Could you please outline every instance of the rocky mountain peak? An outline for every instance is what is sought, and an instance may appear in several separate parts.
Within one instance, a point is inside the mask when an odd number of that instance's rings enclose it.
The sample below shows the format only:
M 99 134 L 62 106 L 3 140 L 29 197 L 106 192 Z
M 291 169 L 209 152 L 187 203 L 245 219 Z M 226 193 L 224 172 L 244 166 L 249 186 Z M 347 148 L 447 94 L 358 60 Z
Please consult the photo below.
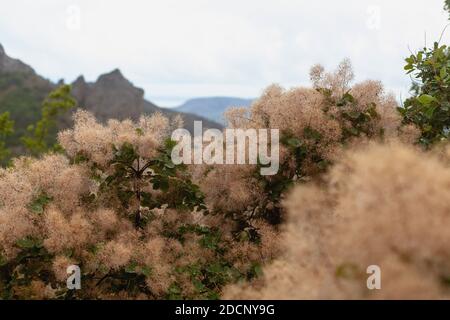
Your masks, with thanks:
M 8 56 L 5 51 L 2 45 L 0 43 L 0 72 L 4 72 L 13 73 L 17 72 L 20 73 L 35 74 L 34 70 L 32 68 L 21 61 L 17 59 L 14 59 Z
M 80 75 L 80 77 L 79 75 L 73 83 L 74 84 L 81 84 L 86 83 L 85 79 L 83 75 Z
M 113 70 L 105 75 L 113 77 L 118 78 L 125 79 L 125 78 L 120 70 L 120 69 L 117 68 Z
M 111 118 L 121 119 L 130 118 L 134 120 L 138 119 L 143 112 L 146 101 L 144 99 L 144 91 L 140 88 L 135 87 L 132 83 L 123 76 L 119 69 L 114 69 L 113 71 L 99 76 L 96 82 L 91 83 L 86 81 L 82 76 L 78 77 L 72 84 L 72 93 L 79 103 L 80 106 L 88 110 L 92 111 L 99 120 L 104 121 Z
M 114 70 L 108 73 L 106 73 L 100 76 L 99 77 L 97 81 L 98 82 L 109 81 L 107 82 L 123 83 L 132 86 L 132 85 L 123 75 L 119 69 L 114 69 Z

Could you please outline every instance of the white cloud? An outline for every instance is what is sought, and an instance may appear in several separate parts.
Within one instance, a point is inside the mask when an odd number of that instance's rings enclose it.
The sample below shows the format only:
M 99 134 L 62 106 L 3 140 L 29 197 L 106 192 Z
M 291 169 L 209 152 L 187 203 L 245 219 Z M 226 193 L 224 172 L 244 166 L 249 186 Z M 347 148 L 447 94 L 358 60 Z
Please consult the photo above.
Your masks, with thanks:
M 0 41 L 10 55 L 20 58 L 31 65 L 41 74 L 54 80 L 64 78 L 70 81 L 82 73 L 91 81 L 100 74 L 119 67 L 129 79 L 146 90 L 147 97 L 163 104 L 191 97 L 213 95 L 257 96 L 265 86 L 273 82 L 288 86 L 308 83 L 308 68 L 316 62 L 332 68 L 346 56 L 352 59 L 358 79 L 374 78 L 382 80 L 389 89 L 405 94 L 410 80 L 403 73 L 403 59 L 408 53 L 408 45 L 413 49 L 423 46 L 425 32 L 430 43 L 438 38 L 447 21 L 447 14 L 442 10 L 443 0 L 430 0 L 425 3 L 419 0 L 344 0 L 340 1 L 322 0 L 248 0 L 244 1 L 168 0 L 95 0 L 1 0 Z M 80 9 L 80 29 L 72 16 L 77 13 L 76 7 Z M 450 39 L 449 32 L 445 37 L 446 42 Z

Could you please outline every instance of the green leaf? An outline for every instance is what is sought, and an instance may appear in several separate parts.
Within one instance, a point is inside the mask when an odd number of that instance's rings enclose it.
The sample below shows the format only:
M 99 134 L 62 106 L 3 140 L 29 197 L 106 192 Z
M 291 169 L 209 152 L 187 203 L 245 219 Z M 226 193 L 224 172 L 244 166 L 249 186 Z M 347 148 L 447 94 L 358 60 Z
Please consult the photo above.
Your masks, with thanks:
M 77 153 L 73 159 L 73 163 L 78 164 L 85 162 L 89 161 L 88 160 L 88 158 L 82 153 L 78 153 L 78 155 Z
M 166 138 L 164 145 L 165 143 L 165 148 L 168 154 L 170 154 L 172 150 L 177 144 L 177 142 L 169 138 L 167 140 Z
M 304 128 L 304 133 L 306 138 L 311 139 L 317 141 L 318 141 L 322 138 L 322 134 L 318 131 L 308 126 Z
M 261 264 L 257 263 L 254 263 L 252 266 L 252 273 L 253 273 L 255 277 L 259 277 L 263 275 L 263 270 Z
M 420 63 L 422 61 L 423 57 L 423 52 L 421 51 L 420 52 L 419 51 L 417 55 L 417 59 Z
M 326 160 L 322 160 L 317 163 L 317 164 L 319 168 L 319 169 L 324 170 L 330 165 L 330 162 Z
M 6 265 L 8 262 L 6 258 L 1 254 L 0 255 L 0 267 Z
M 34 247 L 35 245 L 35 241 L 34 241 L 30 238 L 25 238 L 17 240 L 16 245 L 23 249 L 29 249 Z
M 406 61 L 406 62 L 410 64 L 413 64 L 415 61 L 415 57 L 416 56 L 412 55 L 404 60 Z
M 213 250 L 217 249 L 220 243 L 221 237 L 220 233 L 218 232 L 210 232 L 212 233 L 205 234 L 199 241 L 202 247 Z
M 173 169 L 175 168 L 175 164 L 174 164 L 170 161 L 171 162 L 167 162 L 164 164 L 166 168 Z
M 427 124 L 425 124 L 422 129 L 424 132 L 430 132 L 433 128 L 431 125 Z
M 74 249 L 72 248 L 67 248 L 69 249 L 65 249 L 63 252 L 64 255 L 69 258 L 73 256 L 74 254 Z
M 290 146 L 296 148 L 300 146 L 301 146 L 301 141 L 297 138 L 294 137 L 292 138 L 287 139 L 286 143 Z
M 436 106 L 432 106 L 432 107 L 427 108 L 425 112 L 424 113 L 425 116 L 429 119 L 431 119 L 433 116 L 434 112 L 436 108 Z
M 136 128 L 135 130 L 137 134 L 137 135 L 142 136 L 144 135 L 144 133 L 142 129 L 140 128 Z
M 96 255 L 103 246 L 105 244 L 101 242 L 90 246 L 89 248 L 88 246 L 88 251 L 93 254 Z
M 210 291 L 207 296 L 207 299 L 212 300 L 219 300 L 220 298 L 220 296 L 218 292 L 214 291 Z
M 447 72 L 446 67 L 442 67 L 440 71 L 440 77 L 441 79 L 445 79 L 447 75 Z
M 412 70 L 413 69 L 413 65 L 411 64 L 407 64 L 406 66 L 405 64 L 404 70 Z
M 167 177 L 161 176 L 155 176 L 151 181 L 153 184 L 153 188 L 156 190 L 160 190 L 164 192 L 167 192 L 169 188 L 169 180 Z
M 136 273 L 136 271 L 137 263 L 134 261 L 130 262 L 125 268 L 125 272 L 130 273 Z
M 407 110 L 403 107 L 398 107 L 396 108 L 399 113 L 404 116 L 405 115 Z
M 180 287 L 176 284 L 172 284 L 169 288 L 168 291 L 169 289 L 169 293 L 173 294 L 177 294 L 181 293 L 181 291 Z
M 345 130 L 350 134 L 354 136 L 358 136 L 359 134 L 358 128 L 357 130 L 355 127 L 350 127 L 345 129 Z
M 206 291 L 207 288 L 206 287 L 202 282 L 196 279 L 193 279 L 192 282 L 197 291 L 201 293 Z
M 239 236 L 239 240 L 242 241 L 247 241 L 251 238 L 250 237 L 249 233 L 245 230 L 244 230 L 240 232 Z
M 151 267 L 145 266 L 144 265 L 141 269 L 141 273 L 147 277 L 149 277 L 151 275 L 152 271 Z
M 336 105 L 339 107 L 341 107 L 347 105 L 347 103 L 353 103 L 355 102 L 355 98 L 349 93 L 351 92 L 346 92 L 342 97 L 337 103 Z
M 168 289 L 168 291 L 167 298 L 170 300 L 180 300 L 183 298 L 181 294 L 182 292 L 181 288 L 179 287 L 177 283 L 172 283 Z
M 348 117 L 354 120 L 358 119 L 361 115 L 361 112 L 355 110 L 351 110 L 347 112 L 345 112 L 345 113 Z
M 431 104 L 433 102 L 437 100 L 432 96 L 427 94 L 424 94 L 420 96 L 417 99 L 422 105 L 427 106 Z
M 53 198 L 43 193 L 35 199 L 29 204 L 29 209 L 33 212 L 38 214 L 42 214 L 44 211 L 45 206 L 51 201 L 52 201 Z
M 357 265 L 350 263 L 343 263 L 337 267 L 335 273 L 336 277 L 341 278 L 348 279 L 352 279 L 357 278 L 360 273 Z

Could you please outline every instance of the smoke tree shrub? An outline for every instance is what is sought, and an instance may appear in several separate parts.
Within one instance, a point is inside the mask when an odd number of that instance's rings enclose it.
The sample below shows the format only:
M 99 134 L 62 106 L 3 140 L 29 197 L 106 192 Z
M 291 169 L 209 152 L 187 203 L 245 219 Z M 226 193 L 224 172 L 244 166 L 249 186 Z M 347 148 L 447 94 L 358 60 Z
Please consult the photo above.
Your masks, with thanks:
M 68 155 L 48 154 L 41 159 L 25 158 L 15 159 L 11 167 L 0 170 L 0 292 L 3 298 L 88 298 L 102 299 L 139 298 L 152 299 L 175 298 L 218 298 L 224 285 L 234 281 L 255 278 L 261 265 L 271 260 L 276 248 L 275 233 L 268 225 L 260 224 L 261 235 L 259 243 L 233 237 L 233 223 L 217 215 L 206 215 L 202 205 L 202 195 L 190 180 L 188 171 L 173 165 L 167 157 L 172 144 L 167 139 L 171 126 L 168 119 L 159 114 L 142 118 L 138 123 L 111 120 L 105 125 L 99 124 L 88 112 L 78 111 L 75 115 L 75 128 L 59 133 L 59 142 Z M 82 270 L 82 290 L 66 289 L 67 266 L 77 264 Z
M 322 185 L 314 184 L 297 186 L 285 202 L 288 212 L 288 221 L 281 239 L 283 256 L 263 270 L 264 276 L 249 286 L 233 286 L 227 289 L 224 298 L 256 299 L 448 299 L 450 257 L 448 249 L 450 238 L 450 191 L 448 187 L 450 176 L 448 161 L 444 162 L 436 157 L 416 150 L 409 146 L 394 144 L 390 145 L 376 145 L 349 152 L 333 167 Z M 365 271 L 370 264 L 381 267 L 381 290 L 369 290 L 366 285 L 369 275 Z
M 185 166 L 179 165 L 174 165 L 170 157 L 172 148 L 175 144 L 168 138 L 171 128 L 168 119 L 160 114 L 156 114 L 150 117 L 142 117 L 138 124 L 127 121 L 110 120 L 107 126 L 100 125 L 89 113 L 79 111 L 75 116 L 75 124 L 73 129 L 64 131 L 59 134 L 59 140 L 74 163 L 86 162 L 98 183 L 99 192 L 90 196 L 94 202 L 99 194 L 102 201 L 106 201 L 132 215 L 135 225 L 139 227 L 149 218 L 147 214 L 151 210 L 165 204 L 170 208 L 191 210 L 198 209 L 204 209 L 203 196 L 196 185 L 192 184 Z
M 361 266 L 367 261 L 359 256 L 363 250 L 346 242 L 356 238 L 367 244 L 368 214 L 386 232 L 381 235 L 395 243 L 389 235 L 404 232 L 395 228 L 395 210 L 409 212 L 421 227 L 425 224 L 413 210 L 422 190 L 415 186 L 405 196 L 404 189 L 416 181 L 431 181 L 430 167 L 443 164 L 433 158 L 415 162 L 418 154 L 405 147 L 372 149 L 354 154 L 346 150 L 367 145 L 372 141 L 390 143 L 395 140 L 416 141 L 418 133 L 414 123 L 402 122 L 395 99 L 384 91 L 381 83 L 372 80 L 352 85 L 353 74 L 349 61 L 343 61 L 334 72 L 327 72 L 319 65 L 311 69 L 312 88 L 283 89 L 276 85 L 269 87 L 250 109 L 234 108 L 227 112 L 230 128 L 280 129 L 280 170 L 275 176 L 260 176 L 260 165 L 208 166 L 175 165 L 170 157 L 174 142 L 169 139 L 171 131 L 181 125 L 179 119 L 171 123 L 161 113 L 143 117 L 137 122 L 111 120 L 101 125 L 89 112 L 79 111 L 74 114 L 74 128 L 58 133 L 58 142 L 66 154 L 47 154 L 40 158 L 14 158 L 11 168 L 0 169 L 0 292 L 3 298 L 72 298 L 215 299 L 221 296 L 223 287 L 237 281 L 251 281 L 261 275 L 261 269 L 279 255 L 280 243 L 290 256 L 284 256 L 265 269 L 265 276 L 254 283 L 262 289 L 259 293 L 230 289 L 226 296 L 271 296 L 267 291 L 283 294 L 282 287 L 299 286 L 298 297 L 354 297 L 360 293 Z M 80 266 L 82 273 L 82 290 L 74 291 L 66 289 L 66 268 L 73 264 Z M 288 222 L 285 238 L 279 239 L 277 227 L 285 218 L 286 209 L 282 204 L 288 190 L 299 183 L 287 204 Z M 392 267 L 379 253 L 388 247 L 387 240 L 367 249 L 385 266 Z M 324 294 L 321 290 L 330 284 L 352 288 L 337 294 L 334 286 Z M 430 257 L 414 253 L 412 257 L 422 264 Z M 429 250 L 432 244 L 421 241 L 418 252 Z M 384 213 L 377 215 L 378 206 L 384 196 L 391 200 L 379 206 Z M 445 221 L 444 204 L 436 220 Z M 440 271 L 433 275 L 444 280 L 449 276 Z M 434 196 L 422 205 L 436 206 Z M 393 264 L 393 272 L 406 267 Z M 402 257 L 410 252 L 400 248 Z M 341 241 L 344 245 L 341 250 L 335 247 Z M 419 231 L 411 227 L 410 235 Z M 439 187 L 443 181 L 433 180 Z M 355 225 L 347 223 L 354 218 Z
M 445 45 L 440 45 L 436 42 L 432 48 L 425 48 L 407 58 L 405 69 L 407 73 L 412 75 L 414 82 L 412 88 L 413 96 L 405 101 L 403 108 L 398 109 L 403 117 L 403 122 L 407 124 L 414 124 L 420 129 L 421 135 L 419 141 L 420 144 L 427 148 L 434 143 L 444 140 L 448 140 L 449 135 L 450 117 L 450 49 Z
M 353 73 L 349 60 L 344 60 L 334 72 L 327 72 L 319 65 L 312 67 L 310 75 L 314 87 L 307 88 L 302 87 L 285 90 L 276 85 L 270 86 L 250 108 L 232 108 L 226 112 L 230 128 L 264 128 L 279 129 L 281 137 L 280 156 L 280 170 L 275 176 L 262 176 L 258 174 L 258 166 L 224 166 L 206 167 L 199 179 L 199 183 L 205 194 L 206 202 L 211 210 L 227 214 L 240 221 L 243 228 L 249 228 L 250 220 L 257 218 L 263 218 L 274 224 L 280 224 L 283 212 L 280 202 L 288 188 L 297 182 L 303 182 L 318 179 L 340 155 L 344 149 L 372 140 L 388 140 L 400 137 L 405 140 L 415 139 L 416 131 L 412 126 L 401 126 L 401 118 L 396 109 L 398 105 L 393 96 L 384 92 L 382 84 L 376 81 L 367 81 L 351 86 Z

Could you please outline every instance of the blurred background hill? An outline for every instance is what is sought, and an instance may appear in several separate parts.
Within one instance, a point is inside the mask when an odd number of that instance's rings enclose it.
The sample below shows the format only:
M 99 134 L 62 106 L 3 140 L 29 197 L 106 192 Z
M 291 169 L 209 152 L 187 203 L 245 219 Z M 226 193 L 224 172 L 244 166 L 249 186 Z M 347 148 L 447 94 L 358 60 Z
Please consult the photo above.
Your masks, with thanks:
M 72 94 L 77 102 L 77 106 L 92 112 L 100 121 L 104 122 L 111 118 L 136 120 L 143 114 L 151 114 L 155 112 L 160 112 L 171 118 L 179 114 L 184 118 L 185 128 L 192 131 L 194 120 L 203 121 L 204 128 L 222 128 L 222 124 L 209 119 L 221 119 L 217 114 L 228 104 L 223 102 L 215 104 L 221 107 L 209 114 L 205 112 L 205 107 L 208 102 L 204 100 L 199 113 L 190 103 L 191 108 L 182 108 L 178 110 L 162 108 L 144 98 L 144 90 L 135 86 L 123 75 L 119 69 L 100 75 L 95 82 L 86 82 L 81 74 L 72 84 Z M 28 125 L 35 123 L 41 116 L 41 105 L 46 96 L 59 85 L 64 84 L 63 80 L 55 83 L 36 73 L 32 67 L 21 61 L 8 56 L 0 43 L 0 113 L 9 112 L 11 118 L 15 123 L 15 129 L 14 134 L 7 138 L 7 147 L 11 149 L 13 155 L 18 155 L 25 152 L 19 138 L 26 133 Z M 69 127 L 72 123 L 71 118 L 71 113 L 61 116 L 58 122 L 58 126 L 51 135 L 54 139 L 58 130 Z

